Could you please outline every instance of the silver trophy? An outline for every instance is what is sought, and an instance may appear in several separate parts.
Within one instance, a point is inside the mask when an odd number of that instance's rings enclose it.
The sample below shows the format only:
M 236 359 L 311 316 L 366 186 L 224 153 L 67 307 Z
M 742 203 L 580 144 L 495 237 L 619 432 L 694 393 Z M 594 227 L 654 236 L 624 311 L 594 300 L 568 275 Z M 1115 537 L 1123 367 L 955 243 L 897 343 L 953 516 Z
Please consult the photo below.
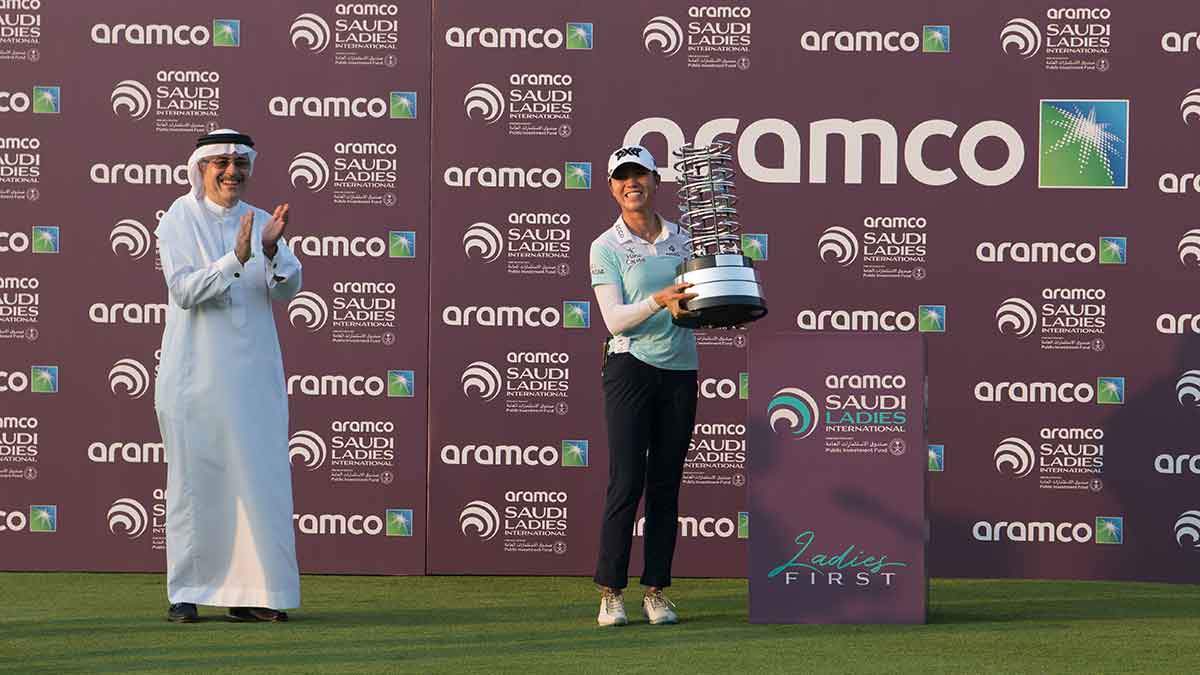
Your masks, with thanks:
M 703 148 L 687 144 L 672 153 L 680 159 L 673 165 L 679 176 L 680 224 L 689 233 L 692 258 L 678 266 L 675 282 L 694 284 L 687 292 L 696 293 L 697 297 L 687 301 L 686 306 L 693 314 L 672 320 L 677 325 L 690 328 L 732 327 L 762 318 L 768 313 L 759 278 L 751 259 L 742 254 L 735 189 L 728 142 L 717 141 Z

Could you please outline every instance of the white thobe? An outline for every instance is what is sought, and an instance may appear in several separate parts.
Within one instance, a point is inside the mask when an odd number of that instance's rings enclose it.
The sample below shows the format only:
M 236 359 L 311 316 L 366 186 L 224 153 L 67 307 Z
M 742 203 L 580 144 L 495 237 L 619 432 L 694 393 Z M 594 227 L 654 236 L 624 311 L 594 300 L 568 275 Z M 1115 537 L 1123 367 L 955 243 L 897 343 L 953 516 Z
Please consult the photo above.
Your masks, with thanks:
M 272 260 L 262 253 L 261 235 L 270 214 L 241 202 L 228 210 L 204 198 L 188 194 L 176 199 L 156 229 L 169 300 L 154 402 L 167 455 L 167 568 L 169 601 L 221 606 L 247 606 L 283 609 L 299 607 L 299 577 L 294 543 L 291 474 L 288 453 L 288 413 L 283 364 L 270 300 L 290 300 L 301 287 L 301 265 L 282 239 Z M 233 253 L 242 214 L 253 211 L 252 256 L 244 266 Z

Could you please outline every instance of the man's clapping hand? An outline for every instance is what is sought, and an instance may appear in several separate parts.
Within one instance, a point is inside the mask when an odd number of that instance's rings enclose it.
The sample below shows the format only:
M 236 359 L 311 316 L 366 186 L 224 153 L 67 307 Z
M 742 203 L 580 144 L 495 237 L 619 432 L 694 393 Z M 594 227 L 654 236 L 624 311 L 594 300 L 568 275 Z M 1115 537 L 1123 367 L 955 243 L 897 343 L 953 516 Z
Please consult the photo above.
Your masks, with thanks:
M 278 242 L 284 233 L 288 224 L 289 204 L 284 204 L 276 207 L 270 219 L 264 226 L 261 239 L 263 252 L 269 258 L 273 258 L 277 251 Z M 247 212 L 241 219 L 235 246 L 235 255 L 243 265 L 249 260 L 252 254 L 251 240 L 253 227 L 253 212 Z
M 235 255 L 244 266 L 252 255 L 251 238 L 253 219 L 253 212 L 247 212 L 241 219 L 239 228 L 236 239 L 235 250 Z
M 264 254 L 269 258 L 273 258 L 277 251 L 277 242 L 284 233 L 288 223 L 289 204 L 285 204 L 276 206 L 271 218 L 264 227 L 262 237 L 262 243 Z

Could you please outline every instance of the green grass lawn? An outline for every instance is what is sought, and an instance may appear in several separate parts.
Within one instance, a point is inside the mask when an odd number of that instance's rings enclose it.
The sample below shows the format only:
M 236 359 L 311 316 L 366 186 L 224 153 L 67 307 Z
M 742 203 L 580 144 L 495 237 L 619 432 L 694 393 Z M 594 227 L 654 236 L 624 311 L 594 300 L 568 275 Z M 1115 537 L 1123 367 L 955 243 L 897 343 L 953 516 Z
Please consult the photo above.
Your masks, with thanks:
M 0 582 L 0 671 L 248 671 L 349 672 L 378 671 L 437 672 L 736 672 L 746 675 L 762 672 L 1100 672 L 1151 671 L 1180 673 L 1200 671 L 1200 586 L 1124 583 L 933 580 L 928 626 L 760 626 L 747 624 L 745 581 L 680 579 L 668 594 L 677 602 L 683 623 L 675 627 L 643 624 L 633 602 L 629 627 L 599 629 L 594 622 L 599 597 L 583 578 L 479 577 L 304 577 L 303 606 L 287 624 L 236 624 L 223 621 L 218 608 L 201 608 L 202 623 L 180 626 L 165 622 L 165 583 L 162 575 L 3 573 Z

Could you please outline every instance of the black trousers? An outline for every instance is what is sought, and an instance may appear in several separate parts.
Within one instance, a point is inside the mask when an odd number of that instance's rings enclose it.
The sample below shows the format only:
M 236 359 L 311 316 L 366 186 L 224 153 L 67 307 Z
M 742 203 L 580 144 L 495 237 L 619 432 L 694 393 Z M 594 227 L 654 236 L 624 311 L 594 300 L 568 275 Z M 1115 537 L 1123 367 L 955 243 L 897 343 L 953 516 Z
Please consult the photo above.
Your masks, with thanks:
M 683 468 L 695 421 L 697 397 L 697 372 L 665 370 L 649 365 L 626 353 L 611 356 L 604 367 L 603 380 L 609 449 L 609 480 L 601 531 L 600 553 L 594 580 L 599 585 L 620 589 L 627 586 L 632 536 L 640 498 L 645 494 L 644 551 L 645 560 L 641 583 L 648 586 L 667 587 L 671 582 L 671 568 L 677 534 L 678 500 Z

